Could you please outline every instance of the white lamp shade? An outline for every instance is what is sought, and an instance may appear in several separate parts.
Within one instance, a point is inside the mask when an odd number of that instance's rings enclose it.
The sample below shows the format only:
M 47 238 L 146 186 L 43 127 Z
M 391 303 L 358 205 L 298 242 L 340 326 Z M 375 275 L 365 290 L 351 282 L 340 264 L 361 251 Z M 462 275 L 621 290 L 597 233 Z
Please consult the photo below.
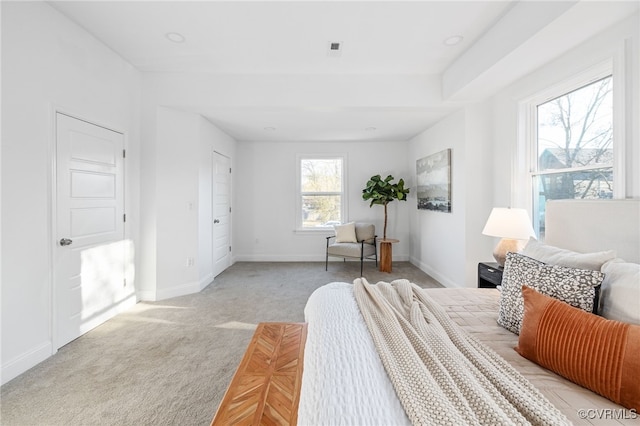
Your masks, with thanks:
M 535 235 L 531 221 L 526 210 L 518 208 L 493 208 L 484 228 L 482 234 L 490 236 L 520 240 L 526 240 Z

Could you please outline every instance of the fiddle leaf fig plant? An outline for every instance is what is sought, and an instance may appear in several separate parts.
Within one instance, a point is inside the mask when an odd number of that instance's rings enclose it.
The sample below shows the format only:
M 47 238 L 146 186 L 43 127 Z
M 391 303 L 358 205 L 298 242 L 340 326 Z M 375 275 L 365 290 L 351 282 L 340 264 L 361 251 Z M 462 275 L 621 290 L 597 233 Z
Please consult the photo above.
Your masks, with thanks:
M 370 178 L 362 192 L 362 198 L 366 201 L 370 201 L 370 207 L 376 204 L 384 206 L 384 220 L 383 239 L 386 239 L 386 233 L 388 217 L 387 210 L 387 204 L 395 200 L 406 201 L 410 189 L 404 187 L 404 181 L 401 177 L 397 183 L 393 183 L 394 177 L 390 174 L 383 180 L 380 175 L 375 175 Z

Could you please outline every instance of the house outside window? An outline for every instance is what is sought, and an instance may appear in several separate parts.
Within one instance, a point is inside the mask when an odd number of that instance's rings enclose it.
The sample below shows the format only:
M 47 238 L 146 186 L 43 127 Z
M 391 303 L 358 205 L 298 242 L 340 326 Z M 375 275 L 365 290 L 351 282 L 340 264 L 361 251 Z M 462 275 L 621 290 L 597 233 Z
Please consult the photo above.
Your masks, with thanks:
M 299 193 L 297 207 L 298 229 L 309 230 L 321 230 L 333 227 L 333 225 L 342 223 L 346 219 L 345 186 L 345 156 L 298 156 L 298 177 Z
M 545 223 L 545 204 L 547 200 L 562 199 L 610 199 L 615 197 L 620 170 L 616 170 L 618 152 L 614 129 L 619 123 L 614 116 L 614 79 L 610 67 L 593 71 L 587 78 L 583 76 L 553 89 L 526 102 L 526 110 L 529 115 L 527 134 L 529 158 L 529 179 L 532 190 L 531 204 L 534 228 L 540 239 L 544 239 Z

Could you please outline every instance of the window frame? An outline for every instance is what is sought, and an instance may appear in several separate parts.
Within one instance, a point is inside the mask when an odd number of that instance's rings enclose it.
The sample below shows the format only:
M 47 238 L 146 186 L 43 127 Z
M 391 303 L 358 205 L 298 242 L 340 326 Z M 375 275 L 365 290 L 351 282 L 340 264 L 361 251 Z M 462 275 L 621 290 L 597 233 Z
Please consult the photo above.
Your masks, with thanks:
M 593 170 L 605 168 L 613 168 L 613 199 L 624 198 L 625 190 L 625 164 L 624 159 L 625 145 L 625 118 L 624 89 L 625 85 L 623 56 L 619 55 L 608 59 L 531 96 L 518 102 L 518 138 L 519 142 L 512 166 L 516 174 L 512 188 L 512 199 L 515 205 L 524 205 L 531 217 L 536 235 L 540 236 L 539 220 L 534 220 L 539 213 L 537 197 L 533 196 L 537 188 L 536 181 L 541 176 L 583 170 Z M 612 76 L 612 89 L 613 159 L 611 164 L 595 164 L 591 166 L 575 167 L 563 169 L 542 171 L 538 169 L 538 106 L 557 98 L 589 85 L 609 76 Z M 526 187 L 526 191 L 521 190 Z
M 347 154 L 339 153 L 341 154 L 296 154 L 296 172 L 295 223 L 295 229 L 297 233 L 313 233 L 333 231 L 333 227 L 329 226 L 324 226 L 304 227 L 302 218 L 303 214 L 302 209 L 302 197 L 305 195 L 337 195 L 341 196 L 340 207 L 341 222 L 344 223 L 348 222 L 348 200 L 347 196 L 348 192 L 347 183 Z M 303 160 L 335 160 L 338 159 L 342 161 L 341 192 L 303 192 L 301 179 L 302 177 L 301 168 Z

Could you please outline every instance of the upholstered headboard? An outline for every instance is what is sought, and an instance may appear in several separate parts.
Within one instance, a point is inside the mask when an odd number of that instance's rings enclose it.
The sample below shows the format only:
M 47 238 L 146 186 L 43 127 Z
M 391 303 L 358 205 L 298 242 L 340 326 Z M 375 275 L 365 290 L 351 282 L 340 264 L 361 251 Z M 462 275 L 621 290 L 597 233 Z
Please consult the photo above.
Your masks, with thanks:
M 640 263 L 640 199 L 626 199 L 622 200 L 549 200 L 546 205 L 546 225 L 544 243 L 551 245 L 583 253 L 610 250 L 616 250 L 618 257 L 622 258 L 629 262 Z

